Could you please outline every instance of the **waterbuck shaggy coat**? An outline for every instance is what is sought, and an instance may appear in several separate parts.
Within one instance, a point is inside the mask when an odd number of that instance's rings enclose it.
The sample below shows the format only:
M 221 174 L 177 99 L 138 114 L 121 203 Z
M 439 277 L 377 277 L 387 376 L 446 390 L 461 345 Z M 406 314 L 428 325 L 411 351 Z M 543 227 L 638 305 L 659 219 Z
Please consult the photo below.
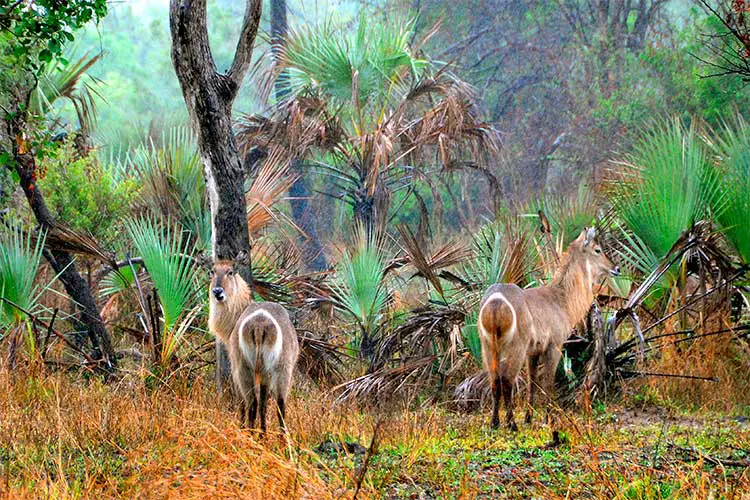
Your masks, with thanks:
M 619 275 L 619 268 L 608 259 L 595 239 L 595 228 L 583 229 L 579 236 L 568 248 L 555 275 L 548 285 L 529 289 L 522 289 L 514 284 L 495 284 L 488 289 L 481 303 L 478 321 L 483 360 L 489 375 L 493 403 L 491 424 L 494 429 L 499 426 L 499 401 L 502 394 L 506 410 L 506 423 L 510 429 L 517 430 L 513 412 L 513 385 L 523 366 L 527 364 L 529 379 L 529 406 L 525 422 L 530 423 L 536 390 L 541 389 L 547 402 L 552 402 L 555 372 L 560 360 L 563 344 L 572 330 L 586 315 L 594 299 L 594 286 L 610 275 Z
M 243 424 L 254 425 L 256 414 L 260 414 L 260 424 L 262 431 L 266 431 L 266 408 L 268 397 L 273 396 L 277 401 L 280 427 L 285 430 L 285 407 L 299 353 L 299 346 L 296 332 L 288 313 L 280 304 L 268 302 L 258 303 L 253 302 L 249 286 L 235 270 L 232 261 L 218 261 L 211 270 L 209 328 L 228 348 L 233 381 L 240 398 L 240 419 Z

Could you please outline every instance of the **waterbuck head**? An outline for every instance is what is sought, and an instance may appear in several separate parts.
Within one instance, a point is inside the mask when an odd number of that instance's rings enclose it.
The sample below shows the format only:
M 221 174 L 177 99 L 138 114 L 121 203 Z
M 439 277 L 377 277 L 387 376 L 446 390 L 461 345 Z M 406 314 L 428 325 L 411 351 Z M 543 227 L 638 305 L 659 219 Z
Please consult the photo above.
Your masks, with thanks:
M 596 231 L 594 227 L 584 229 L 576 240 L 570 245 L 570 250 L 575 253 L 575 256 L 583 261 L 583 267 L 586 271 L 592 283 L 599 282 L 609 276 L 618 276 L 620 273 L 619 266 L 613 264 L 605 254 L 600 244 L 596 239 Z
M 247 257 L 239 257 L 233 260 L 219 260 L 214 263 L 209 272 L 211 280 L 210 285 L 210 296 L 212 303 L 223 304 L 230 300 L 234 300 L 238 295 L 245 296 L 248 286 L 244 279 L 240 276 L 239 269 L 243 266 L 247 266 Z

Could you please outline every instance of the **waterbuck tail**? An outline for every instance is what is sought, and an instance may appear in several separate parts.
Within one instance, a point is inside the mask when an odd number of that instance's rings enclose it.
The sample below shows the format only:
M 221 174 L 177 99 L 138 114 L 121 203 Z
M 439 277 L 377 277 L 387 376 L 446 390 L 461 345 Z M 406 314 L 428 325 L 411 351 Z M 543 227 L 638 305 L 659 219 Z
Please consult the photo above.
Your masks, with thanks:
M 514 307 L 502 292 L 496 292 L 487 297 L 480 310 L 478 320 L 478 328 L 482 336 L 491 343 L 495 343 L 499 341 L 505 342 L 511 338 L 515 333 L 517 325 L 517 315 Z
M 254 312 L 243 319 L 239 329 L 239 345 L 246 362 L 253 370 L 253 386 L 257 402 L 261 399 L 261 387 L 264 369 L 268 371 L 278 358 L 281 348 L 281 337 L 278 324 L 270 313 L 262 309 Z

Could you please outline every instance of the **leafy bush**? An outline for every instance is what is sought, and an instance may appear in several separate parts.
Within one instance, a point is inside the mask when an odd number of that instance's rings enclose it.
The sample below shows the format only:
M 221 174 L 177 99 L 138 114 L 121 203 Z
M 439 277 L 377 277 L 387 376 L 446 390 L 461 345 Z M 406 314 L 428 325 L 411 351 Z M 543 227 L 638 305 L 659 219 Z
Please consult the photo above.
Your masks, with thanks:
M 48 206 L 56 218 L 76 231 L 89 233 L 106 245 L 114 243 L 123 228 L 123 221 L 129 210 L 130 205 L 137 191 L 137 185 L 131 180 L 115 181 L 111 173 L 106 169 L 93 157 L 77 157 L 73 144 L 66 141 L 51 158 L 46 159 L 42 167 L 44 175 L 40 176 L 39 185 Z

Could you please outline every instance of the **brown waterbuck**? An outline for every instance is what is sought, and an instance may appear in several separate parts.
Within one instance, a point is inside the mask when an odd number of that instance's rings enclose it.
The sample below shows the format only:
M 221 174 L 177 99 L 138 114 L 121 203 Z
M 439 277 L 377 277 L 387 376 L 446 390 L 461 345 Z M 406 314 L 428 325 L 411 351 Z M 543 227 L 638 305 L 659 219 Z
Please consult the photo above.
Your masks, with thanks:
M 529 378 L 529 405 L 525 422 L 531 422 L 535 393 L 540 388 L 547 402 L 551 404 L 554 393 L 554 377 L 562 352 L 562 346 L 574 327 L 585 317 L 594 299 L 594 286 L 610 275 L 619 275 L 619 268 L 608 259 L 595 239 L 595 228 L 584 229 L 568 249 L 549 285 L 524 290 L 514 284 L 496 284 L 491 286 L 484 295 L 479 311 L 478 324 L 483 360 L 489 376 L 493 403 L 491 422 L 493 429 L 499 426 L 499 407 L 501 393 L 506 407 L 506 423 L 510 429 L 517 430 L 513 410 L 513 388 L 519 372 L 526 364 Z
M 253 303 L 250 288 L 235 269 L 236 263 L 231 261 L 217 261 L 211 271 L 209 329 L 228 347 L 232 376 L 240 401 L 240 419 L 243 425 L 253 426 L 258 412 L 262 431 L 266 431 L 266 408 L 268 397 L 272 396 L 276 399 L 280 426 L 285 431 L 285 413 L 286 401 L 292 382 L 293 373 L 299 353 L 299 346 L 296 331 L 286 310 L 280 304 L 269 302 Z

